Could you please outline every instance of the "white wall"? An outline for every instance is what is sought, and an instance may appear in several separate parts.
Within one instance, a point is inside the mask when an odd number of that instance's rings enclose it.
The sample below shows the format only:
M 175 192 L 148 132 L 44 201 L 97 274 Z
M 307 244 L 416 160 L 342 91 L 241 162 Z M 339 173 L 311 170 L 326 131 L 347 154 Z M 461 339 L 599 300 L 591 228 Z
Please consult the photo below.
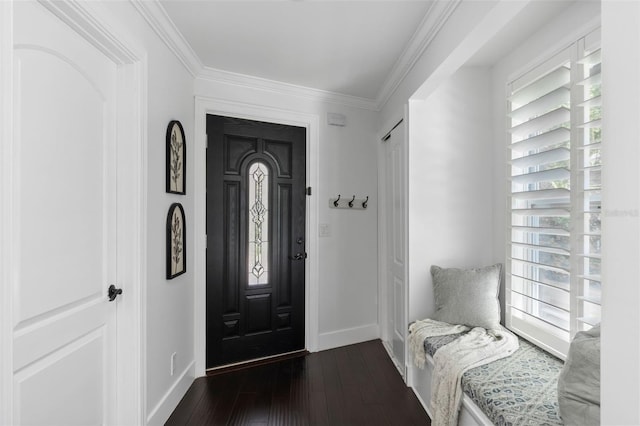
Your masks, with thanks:
M 602 271 L 603 283 L 601 377 L 602 381 L 601 390 L 602 406 L 601 419 L 603 425 L 640 425 L 640 319 L 640 145 L 640 2 L 602 1 L 603 119 L 603 195 L 602 244 L 603 248 Z
M 190 270 L 173 280 L 166 280 L 165 247 L 166 216 L 170 205 L 174 202 L 180 202 L 185 210 L 187 226 L 187 243 L 193 239 L 193 212 L 192 169 L 187 159 L 187 196 L 165 193 L 165 131 L 170 120 L 180 120 L 185 130 L 188 156 L 192 151 L 194 113 L 193 98 L 193 78 L 151 29 L 130 2 L 110 2 L 101 4 L 107 16 L 112 16 L 112 21 L 105 24 L 122 27 L 146 54 L 148 63 L 147 110 L 147 126 L 146 131 L 148 140 L 146 205 L 148 214 L 147 221 L 147 270 L 146 283 L 141 284 L 146 287 L 146 315 L 145 319 L 146 373 L 146 415 L 151 424 L 163 424 L 193 379 L 194 342 L 193 274 Z M 175 373 L 170 376 L 170 355 L 176 352 Z
M 378 285 L 377 268 L 377 159 L 375 145 L 375 116 L 371 111 L 341 110 L 347 115 L 348 125 L 344 128 L 327 126 L 321 111 L 320 148 L 320 187 L 317 193 L 320 199 L 319 224 L 329 224 L 331 236 L 319 240 L 320 283 L 319 324 L 319 350 L 354 342 L 353 338 L 346 339 L 348 334 L 354 337 L 361 335 L 357 340 L 378 337 L 377 324 Z M 328 200 L 339 194 L 343 197 L 369 198 L 368 209 L 352 211 L 340 209 L 330 209 Z
M 502 260 L 494 258 L 492 250 L 493 235 L 492 224 L 492 146 L 491 111 L 487 106 L 491 97 L 489 68 L 467 67 L 459 70 L 425 100 L 411 100 L 409 112 L 409 321 L 425 318 L 434 313 L 432 281 L 430 271 L 431 265 L 462 268 L 486 266 Z
M 257 89 L 200 78 L 195 81 L 195 95 L 240 103 L 315 115 L 319 116 L 319 188 L 313 188 L 313 197 L 319 198 L 318 223 L 330 225 L 330 236 L 318 238 L 318 253 L 309 253 L 310 259 L 318 262 L 319 268 L 319 327 L 318 350 L 378 338 L 377 311 L 377 161 L 375 147 L 376 113 L 369 110 L 344 106 L 298 96 Z M 359 198 L 369 197 L 369 206 L 367 210 L 348 211 L 329 208 L 329 199 L 339 194 L 344 198 L 355 195 Z M 344 114 L 346 118 L 346 127 L 328 126 L 326 116 L 328 112 Z M 318 229 L 311 229 L 312 234 L 318 235 Z

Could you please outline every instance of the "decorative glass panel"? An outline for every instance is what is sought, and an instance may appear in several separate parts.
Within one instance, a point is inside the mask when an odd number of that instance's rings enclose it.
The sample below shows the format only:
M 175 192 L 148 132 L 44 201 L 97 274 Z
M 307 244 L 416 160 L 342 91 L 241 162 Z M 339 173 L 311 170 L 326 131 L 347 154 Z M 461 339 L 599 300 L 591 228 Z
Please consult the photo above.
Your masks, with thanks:
M 269 230 L 268 226 L 269 220 L 269 173 L 267 165 L 261 162 L 255 162 L 250 166 L 249 173 L 249 197 L 248 204 L 249 208 L 248 245 L 248 285 L 261 285 L 268 284 L 269 268 Z

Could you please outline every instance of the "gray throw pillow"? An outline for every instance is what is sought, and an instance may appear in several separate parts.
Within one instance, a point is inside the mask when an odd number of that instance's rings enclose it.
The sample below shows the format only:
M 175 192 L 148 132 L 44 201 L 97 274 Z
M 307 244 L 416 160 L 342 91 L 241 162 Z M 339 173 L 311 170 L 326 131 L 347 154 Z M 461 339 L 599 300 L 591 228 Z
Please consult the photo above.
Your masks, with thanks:
M 558 379 L 558 393 L 559 413 L 565 425 L 572 426 L 587 426 L 600 424 L 600 333 L 600 325 L 598 324 L 589 330 L 577 333 L 571 343 L 566 361 Z
M 461 324 L 473 327 L 481 327 L 487 329 L 494 329 L 499 327 L 500 321 L 500 307 L 498 296 L 501 276 L 502 264 L 497 264 L 489 267 L 473 269 L 442 268 L 435 265 L 431 267 L 436 311 L 433 319 L 453 324 Z

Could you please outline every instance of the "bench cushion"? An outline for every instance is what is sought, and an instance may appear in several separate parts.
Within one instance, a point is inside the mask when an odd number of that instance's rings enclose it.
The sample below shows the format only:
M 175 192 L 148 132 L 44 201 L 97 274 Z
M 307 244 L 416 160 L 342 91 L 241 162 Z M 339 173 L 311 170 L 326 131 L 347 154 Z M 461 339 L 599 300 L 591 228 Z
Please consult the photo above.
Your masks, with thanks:
M 563 425 L 559 415 L 557 391 L 558 377 L 563 366 L 563 362 L 519 337 L 520 348 L 510 356 L 467 371 L 462 378 L 462 389 L 495 425 Z M 436 350 L 460 336 L 458 335 L 431 337 L 425 340 L 425 349 L 432 357 Z

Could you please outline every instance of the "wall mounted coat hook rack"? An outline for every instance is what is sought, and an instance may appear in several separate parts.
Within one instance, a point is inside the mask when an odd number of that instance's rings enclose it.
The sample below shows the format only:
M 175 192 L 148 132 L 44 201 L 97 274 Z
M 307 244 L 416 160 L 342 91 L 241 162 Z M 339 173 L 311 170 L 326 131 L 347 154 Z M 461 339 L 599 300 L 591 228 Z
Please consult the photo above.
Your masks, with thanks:
M 356 198 L 356 195 L 353 195 L 351 199 L 348 198 L 342 199 L 340 194 L 335 198 L 329 198 L 329 208 L 345 209 L 358 210 L 363 210 L 368 207 L 369 195 L 364 198 L 360 199 Z

